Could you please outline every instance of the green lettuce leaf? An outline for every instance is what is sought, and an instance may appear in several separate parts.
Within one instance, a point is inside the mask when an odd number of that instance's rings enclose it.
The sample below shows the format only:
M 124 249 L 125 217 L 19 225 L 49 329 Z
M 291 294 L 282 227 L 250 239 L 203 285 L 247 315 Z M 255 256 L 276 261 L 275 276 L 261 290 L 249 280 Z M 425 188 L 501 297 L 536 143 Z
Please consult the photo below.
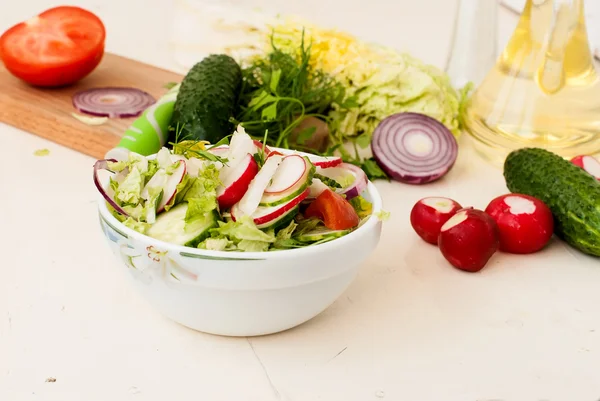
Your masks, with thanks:
M 219 172 L 214 165 L 210 165 L 199 171 L 198 176 L 193 181 L 184 195 L 183 200 L 188 202 L 188 207 L 185 219 L 186 225 L 198 218 L 203 217 L 208 213 L 218 209 L 217 195 L 216 190 L 219 184 L 218 176 Z
M 150 226 L 150 224 L 144 222 L 140 222 L 135 220 L 131 217 L 129 217 L 123 221 L 123 224 L 127 227 L 135 231 L 139 232 L 145 235 Z
M 236 250 L 237 248 L 233 242 L 226 238 L 208 238 L 198 245 L 198 249 L 203 249 L 217 251 L 225 251 Z
M 367 217 L 372 214 L 372 204 L 365 199 L 361 196 L 357 196 L 349 200 L 349 202 L 353 207 L 357 213 L 360 219 Z
M 237 245 L 237 249 L 241 251 L 248 252 L 264 252 L 268 250 L 271 244 L 270 242 L 261 241 L 247 240 L 241 240 Z
M 257 228 L 252 219 L 246 215 L 235 221 L 225 223 L 220 221 L 219 223 L 220 227 L 211 230 L 212 237 L 221 238 L 227 238 L 235 242 L 238 242 L 244 240 L 268 242 L 270 243 L 274 242 L 276 238 L 272 235 L 266 233 Z
M 115 194 L 115 199 L 122 204 L 135 205 L 139 204 L 142 190 L 144 185 L 142 176 L 137 167 L 133 167 L 129 172 L 122 182 L 120 184 Z

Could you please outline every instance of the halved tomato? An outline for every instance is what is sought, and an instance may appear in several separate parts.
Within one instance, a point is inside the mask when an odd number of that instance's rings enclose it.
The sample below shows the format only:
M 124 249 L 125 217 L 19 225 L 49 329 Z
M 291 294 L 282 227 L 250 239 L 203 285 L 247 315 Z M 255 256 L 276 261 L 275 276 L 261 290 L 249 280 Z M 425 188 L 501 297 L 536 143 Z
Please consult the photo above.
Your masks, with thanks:
M 47 87 L 56 87 L 71 84 L 85 77 L 95 69 L 103 58 L 106 32 L 102 21 L 94 14 L 79 7 L 67 6 L 62 6 L 50 9 L 29 20 L 13 26 L 0 36 L 0 58 L 8 70 L 17 77 L 33 85 Z
M 360 219 L 357 213 L 351 204 L 343 197 L 329 189 L 325 189 L 307 208 L 304 214 L 306 218 L 314 217 L 322 220 L 325 226 L 332 230 L 342 230 L 354 228 L 360 223 Z

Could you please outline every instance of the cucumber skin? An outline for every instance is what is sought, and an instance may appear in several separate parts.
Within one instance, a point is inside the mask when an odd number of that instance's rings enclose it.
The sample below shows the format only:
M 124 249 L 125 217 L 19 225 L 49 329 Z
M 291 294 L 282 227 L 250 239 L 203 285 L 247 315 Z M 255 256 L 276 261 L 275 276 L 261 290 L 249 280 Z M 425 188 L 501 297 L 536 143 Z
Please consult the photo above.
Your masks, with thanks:
M 340 238 L 352 231 L 350 230 L 339 230 L 335 231 L 331 231 L 326 233 L 310 232 L 294 237 L 297 241 L 302 242 L 314 242 L 322 240 L 327 238 L 331 239 L 335 239 Z
M 207 225 L 202 234 L 196 237 L 192 240 L 184 244 L 184 246 L 195 248 L 203 241 L 210 236 L 210 230 L 218 227 L 219 213 L 215 210 L 211 212 L 206 216 L 205 221 L 210 218 L 212 218 L 212 225 Z
M 288 211 L 278 218 L 266 223 L 265 223 L 256 227 L 262 230 L 268 229 L 272 229 L 276 231 L 282 228 L 287 227 L 290 223 L 296 216 L 299 212 L 299 206 L 296 206 Z
M 553 213 L 555 222 L 555 234 L 570 245 L 584 253 L 595 256 L 600 256 L 600 182 L 584 170 L 558 155 L 540 148 L 524 148 L 511 152 L 506 159 L 504 165 L 504 175 L 507 187 L 513 193 L 520 193 L 535 197 L 543 201 Z
M 241 68 L 234 59 L 227 55 L 219 54 L 208 56 L 193 66 L 183 80 L 175 102 L 170 127 L 170 141 L 175 142 L 183 140 L 205 140 L 215 144 L 224 137 L 233 133 L 235 126 L 229 120 L 236 112 L 239 93 L 242 81 L 242 75 Z M 180 132 L 177 138 L 178 128 Z

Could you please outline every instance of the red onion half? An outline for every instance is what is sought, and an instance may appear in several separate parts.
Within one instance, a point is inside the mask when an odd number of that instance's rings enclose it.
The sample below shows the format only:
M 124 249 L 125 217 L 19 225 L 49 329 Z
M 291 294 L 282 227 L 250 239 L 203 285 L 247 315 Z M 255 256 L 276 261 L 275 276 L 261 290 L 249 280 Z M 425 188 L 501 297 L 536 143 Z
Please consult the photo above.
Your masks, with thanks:
M 108 162 L 118 162 L 114 159 L 105 159 L 99 160 L 94 164 L 94 171 L 93 176 L 95 186 L 107 202 L 119 213 L 126 217 L 129 216 L 114 200 L 111 194 L 108 193 L 100 183 L 99 174 L 99 170 L 105 170 L 110 171 L 108 167 Z
M 392 178 L 398 181 L 410 184 L 423 184 L 434 181 L 442 177 L 451 169 L 455 162 L 458 154 L 458 144 L 450 130 L 437 120 L 424 114 L 406 112 L 392 115 L 382 120 L 373 133 L 371 145 L 374 158 L 382 169 Z
M 75 93 L 72 100 L 74 106 L 79 112 L 97 116 L 105 116 L 110 118 L 119 117 L 117 118 L 134 117 L 139 116 L 144 110 L 157 101 L 149 94 L 139 89 L 122 87 L 106 87 L 104 88 L 93 88 Z

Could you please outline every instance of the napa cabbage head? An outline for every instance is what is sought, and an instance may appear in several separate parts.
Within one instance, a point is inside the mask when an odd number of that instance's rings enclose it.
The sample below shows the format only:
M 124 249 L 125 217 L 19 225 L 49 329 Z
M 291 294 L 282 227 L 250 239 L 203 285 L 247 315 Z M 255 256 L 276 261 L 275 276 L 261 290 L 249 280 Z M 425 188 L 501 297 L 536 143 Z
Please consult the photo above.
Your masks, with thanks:
M 441 70 L 434 66 L 426 64 L 413 56 L 385 47 L 362 41 L 347 33 L 320 27 L 305 21 L 287 18 L 279 20 L 269 26 L 271 30 L 265 37 L 265 51 L 274 45 L 284 51 L 292 53 L 297 52 L 301 42 L 303 33 L 305 38 L 311 45 L 311 63 L 313 68 L 319 69 L 331 75 L 344 85 L 347 97 L 355 107 L 340 107 L 334 104 L 331 112 L 333 133 L 340 139 L 365 135 L 369 140 L 372 133 L 381 120 L 390 115 L 400 112 L 416 112 L 428 115 L 440 121 L 458 137 L 460 132 L 463 95 L 452 86 L 449 77 Z M 360 142 L 368 144 L 368 140 Z

